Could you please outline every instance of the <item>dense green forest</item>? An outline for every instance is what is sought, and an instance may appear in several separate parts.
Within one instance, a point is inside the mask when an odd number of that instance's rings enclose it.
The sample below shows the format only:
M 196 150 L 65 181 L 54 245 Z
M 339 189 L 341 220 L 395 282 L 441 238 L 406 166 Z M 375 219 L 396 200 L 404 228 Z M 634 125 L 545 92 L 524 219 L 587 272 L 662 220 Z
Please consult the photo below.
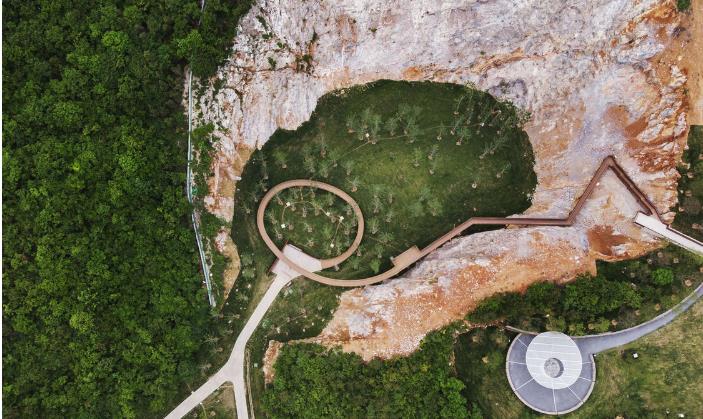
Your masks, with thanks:
M 180 383 L 196 374 L 195 355 L 212 320 L 203 293 L 184 190 L 186 159 L 186 119 L 181 105 L 185 67 L 189 62 L 196 76 L 208 76 L 226 56 L 239 16 L 247 10 L 249 1 L 208 0 L 203 12 L 196 0 L 172 0 L 159 2 L 45 1 L 7 1 L 3 5 L 3 414 L 8 417 L 153 417 L 162 414 L 176 400 Z
M 287 345 L 276 362 L 276 374 L 271 390 L 264 394 L 263 404 L 268 417 L 275 418 L 451 418 L 479 419 L 481 414 L 468 411 L 466 401 L 460 393 L 465 386 L 454 375 L 451 365 L 452 344 L 457 327 L 453 326 L 430 334 L 424 340 L 420 350 L 408 357 L 401 357 L 385 362 L 377 359 L 365 364 L 358 355 L 335 350 L 327 350 L 317 345 L 305 344 Z

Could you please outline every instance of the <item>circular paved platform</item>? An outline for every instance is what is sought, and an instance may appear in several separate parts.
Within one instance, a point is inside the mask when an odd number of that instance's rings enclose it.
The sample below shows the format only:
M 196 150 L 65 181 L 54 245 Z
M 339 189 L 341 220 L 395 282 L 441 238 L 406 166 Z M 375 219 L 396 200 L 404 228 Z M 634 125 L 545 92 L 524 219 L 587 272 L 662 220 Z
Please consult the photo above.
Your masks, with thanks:
M 580 407 L 591 394 L 595 380 L 595 365 L 592 355 L 582 353 L 576 343 L 567 335 L 557 332 L 546 332 L 536 336 L 523 334 L 518 335 L 509 347 L 506 363 L 506 370 L 509 382 L 516 395 L 529 407 L 541 413 L 554 415 L 568 413 Z

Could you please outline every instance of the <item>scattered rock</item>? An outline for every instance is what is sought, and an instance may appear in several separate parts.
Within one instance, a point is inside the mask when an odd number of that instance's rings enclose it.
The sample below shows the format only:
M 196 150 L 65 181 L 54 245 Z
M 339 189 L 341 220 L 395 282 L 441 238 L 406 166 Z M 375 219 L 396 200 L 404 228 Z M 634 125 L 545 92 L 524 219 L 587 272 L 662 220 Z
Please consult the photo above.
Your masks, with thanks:
M 275 377 L 275 373 L 274 366 L 277 358 L 283 345 L 282 343 L 274 340 L 270 340 L 266 351 L 264 356 L 262 369 L 264 374 L 265 381 L 266 385 L 272 383 Z

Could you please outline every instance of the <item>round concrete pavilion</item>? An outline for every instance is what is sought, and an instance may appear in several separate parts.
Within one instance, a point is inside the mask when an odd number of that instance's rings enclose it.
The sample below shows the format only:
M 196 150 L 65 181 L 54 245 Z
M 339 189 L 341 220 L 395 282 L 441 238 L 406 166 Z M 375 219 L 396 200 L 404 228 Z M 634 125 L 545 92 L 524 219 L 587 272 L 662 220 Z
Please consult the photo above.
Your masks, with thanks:
M 563 333 L 555 332 L 546 332 L 537 335 L 519 334 L 514 340 L 509 348 L 506 363 L 506 371 L 511 387 L 520 400 L 532 409 L 541 413 L 555 415 L 568 413 L 580 407 L 591 394 L 595 381 L 595 364 L 592 356 L 583 353 L 573 339 Z

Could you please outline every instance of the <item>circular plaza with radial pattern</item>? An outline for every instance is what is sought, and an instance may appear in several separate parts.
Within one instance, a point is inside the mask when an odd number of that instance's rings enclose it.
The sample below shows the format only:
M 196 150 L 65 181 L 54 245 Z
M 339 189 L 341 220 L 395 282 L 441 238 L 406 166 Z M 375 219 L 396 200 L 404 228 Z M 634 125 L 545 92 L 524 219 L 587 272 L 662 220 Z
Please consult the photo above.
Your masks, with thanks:
M 534 410 L 547 414 L 563 414 L 573 411 L 583 404 L 592 391 L 595 379 L 595 365 L 592 357 L 582 352 L 575 341 L 561 332 L 546 332 L 536 335 L 519 334 L 510 346 L 506 363 L 508 379 L 515 394 L 528 406 Z

